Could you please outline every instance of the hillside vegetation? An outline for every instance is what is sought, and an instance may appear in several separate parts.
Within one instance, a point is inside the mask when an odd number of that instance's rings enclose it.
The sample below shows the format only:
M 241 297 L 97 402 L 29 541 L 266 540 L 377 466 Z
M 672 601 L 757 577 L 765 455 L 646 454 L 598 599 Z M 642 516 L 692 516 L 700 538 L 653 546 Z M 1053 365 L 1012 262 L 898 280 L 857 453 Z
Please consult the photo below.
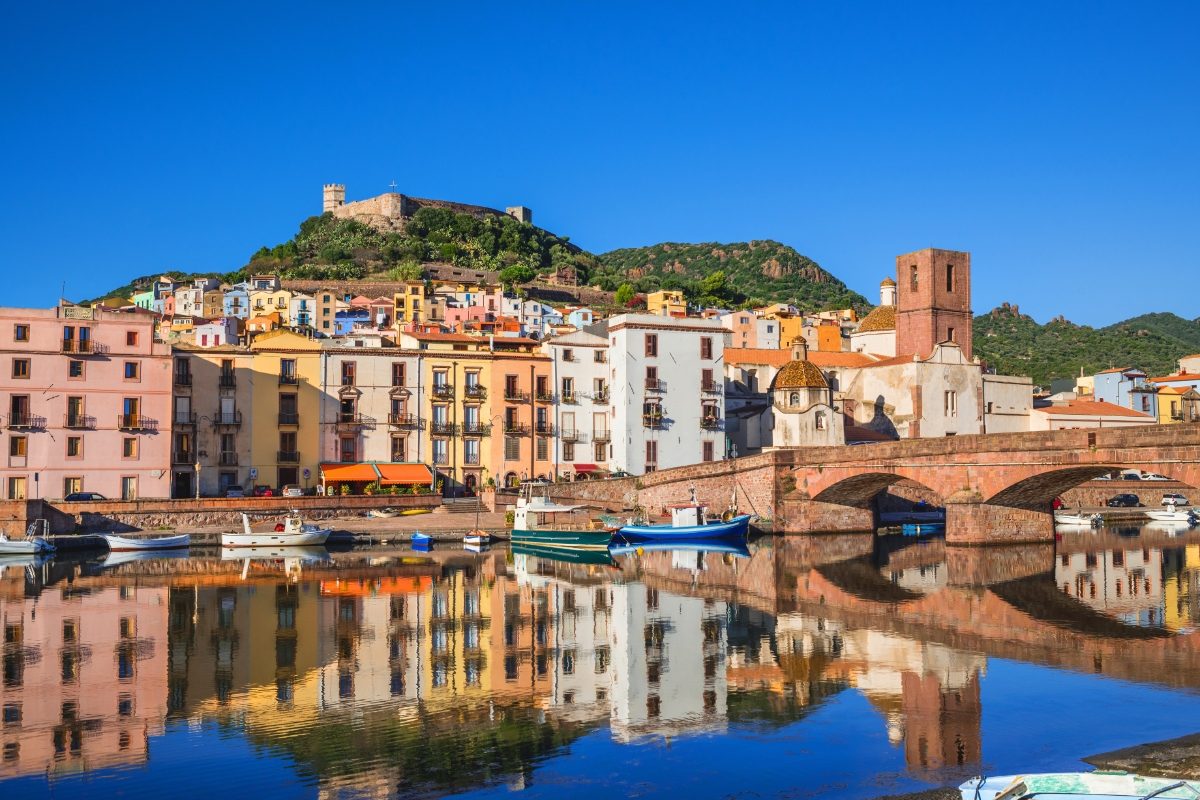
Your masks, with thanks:
M 1200 320 L 1188 320 L 1171 313 L 1151 313 L 1101 328 L 1077 325 L 1059 317 L 1041 325 L 1016 307 L 1005 304 L 974 319 L 974 353 L 1002 373 L 1030 376 L 1036 383 L 1047 387 L 1052 379 L 1072 377 L 1114 367 L 1137 366 L 1154 376 L 1174 373 L 1179 357 L 1200 351 Z
M 599 255 L 600 266 L 591 281 L 606 290 L 616 291 L 623 283 L 642 293 L 664 289 L 682 289 L 689 299 L 703 303 L 711 299 L 718 305 L 758 306 L 774 302 L 795 303 L 803 312 L 853 307 L 864 309 L 871 307 L 866 299 L 814 262 L 791 247 L 771 240 L 720 244 L 714 243 L 695 244 L 663 243 L 646 247 L 619 249 Z M 726 291 L 712 293 L 717 273 L 725 278 Z

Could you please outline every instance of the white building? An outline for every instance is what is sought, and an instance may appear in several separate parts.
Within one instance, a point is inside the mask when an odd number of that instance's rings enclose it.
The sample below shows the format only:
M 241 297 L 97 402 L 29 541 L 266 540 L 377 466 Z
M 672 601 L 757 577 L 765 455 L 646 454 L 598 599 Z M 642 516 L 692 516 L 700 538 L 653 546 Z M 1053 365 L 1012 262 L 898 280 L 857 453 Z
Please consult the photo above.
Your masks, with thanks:
M 555 471 L 560 474 L 573 474 L 579 478 L 595 471 L 611 471 L 608 464 L 613 429 L 609 389 L 610 379 L 609 339 L 588 331 L 577 331 L 547 341 L 542 349 L 552 358 L 552 377 L 558 399 L 554 424 L 560 435 L 555 440 Z
M 897 355 L 896 334 L 896 301 L 897 287 L 895 281 L 889 277 L 882 281 L 880 287 L 880 304 L 867 315 L 859 324 L 857 329 L 850 334 L 850 350 L 854 352 L 870 353 L 882 356 L 893 357 Z
M 723 360 L 727 331 L 719 322 L 642 314 L 618 315 L 592 327 L 590 331 L 609 339 L 611 413 L 613 438 L 609 464 L 635 474 L 725 458 Z

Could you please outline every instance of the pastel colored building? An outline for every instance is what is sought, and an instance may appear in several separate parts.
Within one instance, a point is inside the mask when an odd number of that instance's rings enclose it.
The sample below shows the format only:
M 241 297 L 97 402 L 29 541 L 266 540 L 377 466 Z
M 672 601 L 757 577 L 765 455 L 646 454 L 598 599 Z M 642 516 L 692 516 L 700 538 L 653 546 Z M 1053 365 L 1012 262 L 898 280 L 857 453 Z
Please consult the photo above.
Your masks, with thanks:
M 1157 388 L 1147 377 L 1146 373 L 1139 369 L 1126 367 L 1101 371 L 1094 376 L 1093 398 L 1097 401 L 1113 404 L 1137 411 L 1154 417 L 1158 417 L 1157 402 Z
M 3 416 L 2 444 L 7 459 L 0 461 L 0 496 L 6 499 L 61 498 L 75 491 L 94 491 L 112 498 L 167 497 L 169 492 L 167 471 L 171 433 L 171 348 L 154 337 L 155 317 L 142 311 L 119 312 L 73 305 L 46 309 L 0 308 L 0 412 Z
M 655 315 L 662 315 L 674 317 L 687 317 L 687 304 L 682 290 L 662 290 L 647 294 L 647 313 Z
M 318 478 L 322 434 L 320 420 L 323 393 L 320 343 L 292 332 L 282 330 L 258 335 L 250 345 L 255 357 L 251 361 L 252 408 L 253 421 L 250 466 L 255 471 L 258 483 L 276 486 L 295 484 L 312 487 Z
M 565 322 L 569 325 L 577 329 L 581 329 L 594 323 L 596 319 L 595 313 L 591 308 L 582 307 L 580 308 L 572 308 L 565 317 Z
M 195 345 L 203 348 L 224 346 L 238 343 L 240 327 L 239 320 L 232 318 L 221 318 L 198 324 L 193 328 L 192 339 Z
M 233 317 L 246 320 L 250 315 L 250 291 L 247 283 L 239 283 L 229 288 L 224 294 L 224 299 L 222 315 L 226 317 Z
M 1064 397 L 1052 402 L 1035 406 L 1030 415 L 1030 430 L 1056 430 L 1086 428 L 1109 428 L 1156 424 L 1159 420 L 1155 416 L 1112 403 L 1104 401 Z

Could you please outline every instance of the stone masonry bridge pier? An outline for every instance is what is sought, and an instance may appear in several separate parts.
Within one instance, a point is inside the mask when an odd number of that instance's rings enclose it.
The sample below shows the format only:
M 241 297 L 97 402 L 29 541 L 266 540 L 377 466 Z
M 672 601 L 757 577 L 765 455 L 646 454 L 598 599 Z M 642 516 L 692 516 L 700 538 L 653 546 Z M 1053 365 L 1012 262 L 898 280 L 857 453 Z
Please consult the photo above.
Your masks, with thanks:
M 692 485 L 708 504 L 722 508 L 736 491 L 740 508 L 772 520 L 776 533 L 848 532 L 875 529 L 874 497 L 901 481 L 919 484 L 946 507 L 948 545 L 1053 541 L 1052 500 L 1066 490 L 1113 470 L 1136 469 L 1163 474 L 1194 487 L 1200 487 L 1200 425 L 1180 424 L 1107 429 L 1087 429 L 915 439 L 858 446 L 789 448 L 742 458 L 666 470 L 635 478 L 567 484 L 555 487 L 555 497 L 619 508 L 643 507 L 653 514 L 668 504 L 685 500 Z M 1122 487 L 1114 482 L 1114 494 Z

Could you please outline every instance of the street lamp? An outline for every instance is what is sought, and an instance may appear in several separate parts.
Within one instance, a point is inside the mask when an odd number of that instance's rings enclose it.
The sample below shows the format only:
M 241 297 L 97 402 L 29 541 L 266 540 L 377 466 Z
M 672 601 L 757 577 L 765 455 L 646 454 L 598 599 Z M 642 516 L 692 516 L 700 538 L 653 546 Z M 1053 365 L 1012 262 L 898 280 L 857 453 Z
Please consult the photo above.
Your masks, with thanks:
M 197 502 L 200 498 L 200 480 L 201 464 L 199 460 L 197 459 L 193 466 L 195 473 L 195 498 Z

